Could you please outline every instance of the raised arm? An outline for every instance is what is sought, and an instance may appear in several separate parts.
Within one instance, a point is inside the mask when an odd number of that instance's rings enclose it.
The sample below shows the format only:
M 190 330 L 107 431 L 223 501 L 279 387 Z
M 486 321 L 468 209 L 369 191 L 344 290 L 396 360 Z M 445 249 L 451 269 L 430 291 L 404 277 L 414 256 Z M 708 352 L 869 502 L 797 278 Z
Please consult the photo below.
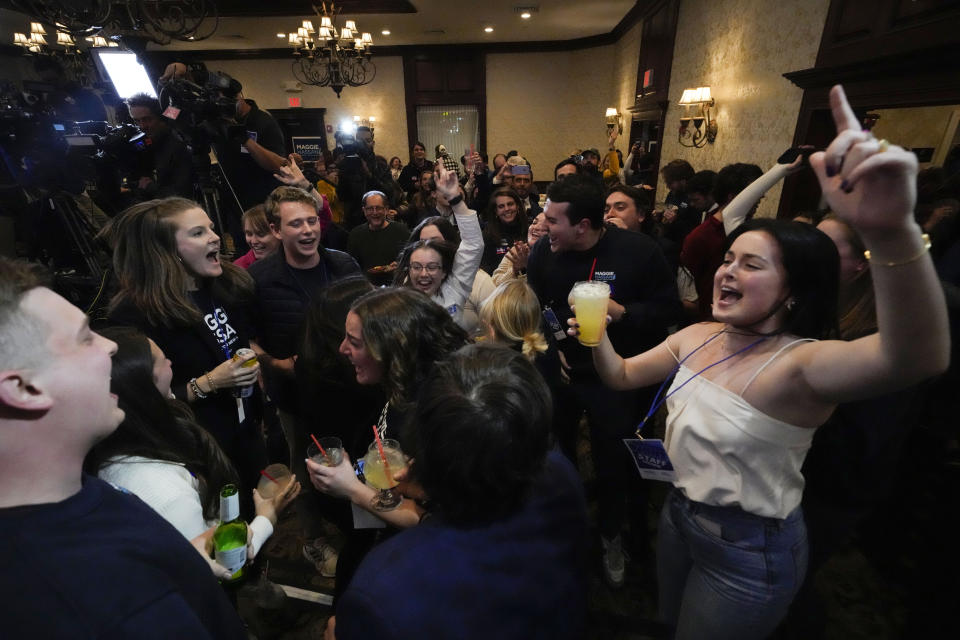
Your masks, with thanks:
M 804 378 L 812 390 L 822 398 L 835 402 L 878 393 L 888 389 L 907 386 L 945 370 L 949 363 L 949 333 L 945 301 L 928 251 L 930 247 L 913 218 L 916 193 L 917 159 L 913 153 L 874 138 L 869 132 L 863 132 L 840 86 L 831 89 L 830 102 L 838 134 L 826 151 L 813 154 L 809 160 L 831 209 L 859 232 L 870 252 L 871 272 L 876 297 L 878 333 L 849 343 L 831 342 L 817 343 L 798 351 Z
M 787 176 L 802 169 L 803 157 L 799 155 L 794 162 L 789 164 L 778 163 L 740 192 L 722 211 L 723 221 L 725 234 L 728 235 L 742 223 L 751 210 L 755 206 L 768 190 Z
M 456 253 L 449 277 L 454 277 L 465 298 L 460 302 L 461 306 L 471 292 L 474 278 L 482 260 L 484 244 L 481 229 L 476 212 L 468 208 L 462 196 L 455 172 L 446 171 L 442 166 L 438 168 L 436 183 L 438 191 L 448 202 L 460 198 L 452 207 L 461 237 L 461 241 Z

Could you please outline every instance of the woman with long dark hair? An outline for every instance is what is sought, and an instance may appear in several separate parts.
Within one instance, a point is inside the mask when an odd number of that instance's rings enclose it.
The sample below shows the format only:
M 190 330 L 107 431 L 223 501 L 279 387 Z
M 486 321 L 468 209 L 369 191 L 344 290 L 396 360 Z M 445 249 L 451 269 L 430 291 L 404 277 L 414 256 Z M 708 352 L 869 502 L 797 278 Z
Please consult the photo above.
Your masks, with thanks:
M 304 556 L 317 566 L 321 574 L 329 577 L 336 574 L 335 564 L 346 566 L 349 560 L 339 563 L 332 555 L 332 549 L 324 537 L 323 518 L 333 522 L 343 531 L 350 531 L 353 525 L 350 507 L 346 502 L 319 493 L 310 484 L 305 459 L 311 435 L 340 437 L 346 451 L 353 460 L 363 456 L 370 439 L 370 425 L 377 421 L 385 400 L 383 390 L 377 385 L 361 385 L 356 380 L 352 366 L 339 351 L 344 335 L 345 320 L 352 304 L 360 297 L 375 289 L 365 277 L 353 277 L 338 281 L 323 289 L 310 306 L 305 319 L 303 339 L 295 367 L 301 418 L 292 447 L 292 469 L 299 479 L 308 485 L 295 505 L 308 541 L 304 548 Z
M 668 410 L 665 442 L 645 441 L 647 458 L 668 456 L 674 470 L 673 485 L 661 515 L 658 544 L 658 569 L 661 617 L 676 629 L 676 638 L 764 638 L 776 627 L 803 581 L 807 564 L 807 537 L 800 503 L 804 485 L 801 468 L 816 428 L 826 421 L 839 403 L 910 385 L 944 370 L 949 362 L 949 335 L 943 294 L 928 254 L 929 243 L 913 220 L 917 156 L 863 132 L 840 87 L 834 87 L 829 98 L 839 134 L 825 151 L 811 155 L 810 164 L 833 211 L 858 231 L 869 249 L 877 306 L 878 332 L 852 341 L 827 340 L 836 324 L 838 254 L 827 235 L 802 223 L 755 219 L 737 228 L 730 236 L 724 259 L 713 280 L 713 322 L 687 326 L 653 349 L 625 360 L 616 354 L 606 335 L 594 352 L 594 362 L 603 382 L 616 389 L 632 389 L 676 377 L 649 413 L 665 400 Z
M 503 258 L 516 243 L 526 241 L 529 222 L 519 194 L 511 188 L 500 188 L 491 195 L 485 217 L 486 226 L 483 233 L 484 247 L 481 269 L 491 275 Z
M 216 524 L 219 517 L 219 492 L 224 485 L 237 482 L 236 471 L 212 437 L 194 421 L 192 413 L 185 404 L 173 398 L 170 391 L 172 372 L 170 362 L 154 342 L 138 331 L 128 327 L 108 327 L 98 332 L 118 344 L 112 360 L 111 388 L 126 416 L 116 431 L 92 448 L 84 462 L 85 470 L 138 496 L 168 521 L 189 540 L 194 539 Z M 274 497 L 266 500 L 253 490 L 256 516 L 250 524 L 252 554 L 256 554 L 273 531 L 279 513 L 298 493 L 300 486 L 292 476 Z
M 120 285 L 109 306 L 110 323 L 136 327 L 153 340 L 171 359 L 173 370 L 172 392 L 190 405 L 199 422 L 217 441 L 239 473 L 242 511 L 249 517 L 253 507 L 249 497 L 267 460 L 259 428 L 260 398 L 256 384 L 259 374 L 259 365 L 237 355 L 240 349 L 249 347 L 249 320 L 248 306 L 253 287 L 252 279 L 243 269 L 220 259 L 220 240 L 209 217 L 194 201 L 178 198 L 169 198 L 136 204 L 111 221 L 104 232 L 114 250 L 113 263 Z

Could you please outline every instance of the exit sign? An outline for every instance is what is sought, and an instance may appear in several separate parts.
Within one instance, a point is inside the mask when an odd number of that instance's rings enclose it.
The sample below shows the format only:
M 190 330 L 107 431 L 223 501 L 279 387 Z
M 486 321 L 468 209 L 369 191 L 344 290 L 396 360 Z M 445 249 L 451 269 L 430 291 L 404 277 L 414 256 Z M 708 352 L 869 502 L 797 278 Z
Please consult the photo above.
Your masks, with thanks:
M 298 108 L 302 107 L 301 101 L 301 97 L 296 97 L 290 96 L 292 97 L 288 97 L 288 106 L 292 108 Z

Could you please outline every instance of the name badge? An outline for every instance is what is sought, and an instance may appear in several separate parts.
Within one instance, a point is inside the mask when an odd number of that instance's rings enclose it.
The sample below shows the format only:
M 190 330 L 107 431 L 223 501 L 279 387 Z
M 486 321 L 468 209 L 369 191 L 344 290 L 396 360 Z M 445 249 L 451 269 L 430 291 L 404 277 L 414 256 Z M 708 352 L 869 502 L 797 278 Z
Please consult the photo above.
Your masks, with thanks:
M 543 315 L 554 336 L 555 340 L 559 341 L 564 339 L 568 336 L 564 331 L 562 326 L 554 311 L 548 306 L 543 307 Z
M 644 479 L 671 482 L 676 481 L 676 474 L 662 441 L 658 439 L 624 439 L 623 441 L 635 463 L 640 474 Z
M 368 511 L 360 507 L 355 504 L 351 503 L 354 527 L 356 529 L 367 529 L 386 528 L 386 523 L 375 515 Z

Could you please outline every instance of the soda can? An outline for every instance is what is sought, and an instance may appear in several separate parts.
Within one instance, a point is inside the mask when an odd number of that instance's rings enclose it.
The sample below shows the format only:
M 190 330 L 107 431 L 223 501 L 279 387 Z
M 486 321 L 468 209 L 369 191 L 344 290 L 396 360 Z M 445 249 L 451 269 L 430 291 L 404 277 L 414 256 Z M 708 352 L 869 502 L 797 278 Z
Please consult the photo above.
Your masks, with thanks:
M 243 361 L 242 367 L 251 367 L 257 364 L 256 354 L 252 349 L 246 348 L 241 348 L 236 351 L 232 358 L 233 361 Z M 235 388 L 233 393 L 235 397 L 244 398 L 250 397 L 253 394 L 254 384 Z

